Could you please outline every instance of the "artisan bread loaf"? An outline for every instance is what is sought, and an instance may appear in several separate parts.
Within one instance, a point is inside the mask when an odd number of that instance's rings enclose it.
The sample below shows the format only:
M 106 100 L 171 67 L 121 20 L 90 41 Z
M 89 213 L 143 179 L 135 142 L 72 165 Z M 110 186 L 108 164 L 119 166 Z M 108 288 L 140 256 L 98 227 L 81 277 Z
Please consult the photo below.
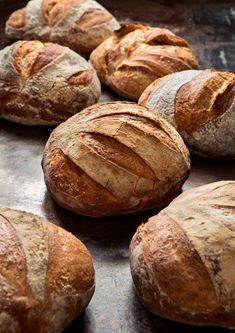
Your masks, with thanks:
M 101 81 L 109 86 L 120 95 L 132 100 L 137 100 L 148 85 L 156 79 L 171 73 L 198 67 L 197 62 L 188 43 L 183 39 L 175 35 L 170 31 L 166 29 L 156 28 L 140 25 L 126 25 L 117 31 L 94 50 L 91 55 L 90 60 L 96 70 Z
M 66 208 L 78 213 L 90 216 L 100 216 L 126 213 L 161 207 L 165 205 L 180 192 L 182 185 L 188 176 L 190 167 L 189 154 L 181 138 L 172 126 L 157 115 L 138 105 L 126 102 L 112 102 L 97 104 L 72 117 L 55 129 L 52 133 L 46 145 L 42 164 L 46 183 L 48 190 L 57 203 Z
M 113 16 L 102 6 L 97 2 L 93 0 L 30 0 L 26 7 L 13 12 L 6 23 L 6 34 L 10 37 L 16 39 L 38 39 L 42 41 L 49 41 L 58 43 L 67 46 L 82 55 L 88 57 L 92 50 L 98 46 L 104 40 L 111 35 L 112 31 L 119 28 L 119 24 Z
M 86 60 L 68 48 L 52 43 L 42 43 L 39 41 L 20 41 L 0 51 L 0 117 L 16 122 L 28 125 L 55 125 L 60 123 L 89 105 L 96 103 L 101 93 L 100 83 L 94 69 Z
M 78 315 L 83 311 L 88 304 L 94 292 L 95 284 L 94 270 L 90 254 L 83 244 L 71 234 L 49 222 L 45 219 L 30 213 L 3 208 L 0 211 L 0 333 L 59 333 Z
M 157 215 L 151 218 L 146 224 L 139 227 L 131 242 L 130 249 L 130 256 L 132 276 L 141 301 L 151 312 L 168 319 L 188 324 L 221 326 L 229 328 L 235 328 L 235 220 L 235 181 L 220 181 L 192 189 L 182 194 Z
M 139 104 L 145 106 L 158 113 L 172 124 L 179 132 L 192 152 L 196 154 L 212 158 L 222 158 L 235 159 L 235 75 L 231 73 L 217 71 L 213 69 L 208 69 L 203 71 L 195 70 L 185 71 L 169 75 L 154 82 L 145 90 L 139 100 Z

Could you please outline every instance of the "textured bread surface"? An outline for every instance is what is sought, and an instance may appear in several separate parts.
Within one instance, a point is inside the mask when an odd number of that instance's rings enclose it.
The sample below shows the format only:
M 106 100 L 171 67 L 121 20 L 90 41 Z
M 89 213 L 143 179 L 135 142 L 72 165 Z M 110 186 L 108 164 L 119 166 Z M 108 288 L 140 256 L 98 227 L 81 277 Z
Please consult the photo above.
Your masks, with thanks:
M 144 305 L 153 313 L 168 319 L 189 324 L 221 326 L 229 328 L 235 328 L 235 263 L 235 181 L 220 181 L 192 189 L 183 193 L 157 215 L 150 218 L 148 222 L 139 227 L 130 244 L 130 259 L 132 276 L 139 296 Z
M 159 78 L 172 73 L 198 67 L 197 62 L 188 43 L 183 39 L 175 35 L 170 31 L 166 29 L 156 28 L 140 25 L 126 25 L 117 31 L 94 50 L 91 55 L 90 60 L 96 70 L 101 81 L 109 86 L 120 95 L 132 100 L 137 100 L 150 83 Z
M 24 333 L 28 332 L 41 333 L 59 333 L 78 315 L 83 311 L 88 304 L 94 292 L 95 284 L 94 270 L 91 257 L 85 246 L 71 234 L 61 228 L 50 223 L 45 219 L 27 212 L 13 210 L 1 207 L 0 212 L 0 316 L 0 333 Z
M 172 126 L 159 117 L 145 108 L 128 102 L 113 102 L 111 103 L 99 103 L 72 117 L 53 131 L 46 145 L 42 164 L 47 188 L 55 200 L 62 206 L 75 212 L 90 216 L 112 215 L 162 207 L 179 193 L 182 185 L 188 176 L 190 167 L 189 154 L 181 138 Z
M 213 158 L 222 158 L 235 159 L 235 76 L 235 75 L 227 72 L 220 72 L 213 69 L 201 70 L 190 70 L 172 74 L 153 82 L 143 93 L 139 100 L 139 104 L 147 107 L 157 112 L 174 126 L 182 136 L 190 150 L 196 154 Z
M 93 0 L 30 0 L 26 7 L 12 13 L 6 23 L 6 34 L 10 37 L 16 39 L 38 39 L 42 41 L 46 41 L 55 42 L 67 46 L 82 55 L 88 57 L 92 50 L 98 46 L 103 41 L 112 34 L 112 31 L 119 28 L 119 24 L 113 16 L 102 6 L 97 2 Z
M 39 41 L 19 41 L 0 51 L 0 117 L 16 122 L 28 125 L 55 125 L 60 123 L 89 105 L 96 103 L 101 93 L 101 89 L 99 80 L 92 66 L 83 58 L 68 48 L 57 44 L 49 43 L 43 43 Z

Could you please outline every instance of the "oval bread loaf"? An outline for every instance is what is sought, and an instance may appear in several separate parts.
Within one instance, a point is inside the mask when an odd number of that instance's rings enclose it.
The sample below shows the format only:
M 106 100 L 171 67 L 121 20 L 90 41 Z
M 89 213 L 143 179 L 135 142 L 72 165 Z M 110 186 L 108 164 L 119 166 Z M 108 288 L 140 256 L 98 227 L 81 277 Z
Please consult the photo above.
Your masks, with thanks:
M 109 86 L 120 95 L 132 100 L 137 100 L 148 85 L 155 80 L 168 74 L 198 67 L 197 62 L 188 43 L 183 39 L 177 36 L 167 29 L 156 28 L 140 25 L 126 25 L 117 31 L 94 50 L 91 55 L 90 60 L 96 70 L 101 81 Z
M 176 321 L 189 324 L 221 326 L 229 328 L 235 328 L 235 218 L 235 181 L 220 181 L 192 189 L 180 195 L 166 208 L 157 215 L 151 218 L 146 224 L 139 227 L 130 244 L 130 256 L 132 276 L 139 296 L 144 305 L 152 312 L 160 316 Z
M 100 216 L 126 213 L 161 207 L 165 205 L 180 192 L 182 185 L 188 176 L 190 167 L 189 154 L 181 138 L 172 126 L 150 111 L 135 104 L 124 102 L 98 103 L 63 123 L 53 131 L 46 145 L 42 164 L 47 187 L 53 198 L 62 206 L 75 212 L 90 216 Z
M 0 51 L 0 117 L 9 120 L 27 125 L 55 125 L 60 123 L 89 105 L 96 103 L 101 93 L 100 83 L 93 67 L 83 58 L 68 48 L 52 43 L 42 43 L 39 41 L 19 41 Z
M 6 23 L 6 34 L 10 37 L 16 39 L 38 39 L 42 41 L 46 41 L 55 42 L 67 46 L 87 58 L 92 50 L 98 46 L 103 41 L 112 34 L 112 31 L 121 27 L 114 17 L 102 6 L 94 0 L 30 0 L 26 7 L 13 12 Z
M 12 209 L 2 208 L 0 212 L 0 305 L 0 333 L 59 333 L 77 316 L 83 311 L 88 304 L 94 292 L 95 286 L 94 270 L 91 257 L 85 246 L 75 237 L 61 228 L 50 223 L 45 219 L 27 212 L 17 211 Z
M 145 106 L 158 113 L 172 124 L 176 128 L 183 138 L 190 150 L 196 154 L 212 158 L 220 158 L 235 159 L 235 75 L 231 73 L 217 71 L 213 69 L 208 69 L 201 71 L 193 70 L 172 74 L 154 82 L 145 90 L 139 100 L 139 104 Z

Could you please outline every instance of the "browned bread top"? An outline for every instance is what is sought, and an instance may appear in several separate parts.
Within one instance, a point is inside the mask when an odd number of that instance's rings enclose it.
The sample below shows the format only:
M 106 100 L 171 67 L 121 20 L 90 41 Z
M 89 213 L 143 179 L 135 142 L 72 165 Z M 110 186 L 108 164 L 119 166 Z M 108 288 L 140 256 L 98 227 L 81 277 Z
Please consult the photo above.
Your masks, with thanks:
M 84 56 L 88 57 L 91 51 L 105 39 L 110 36 L 113 30 L 119 28 L 119 24 L 111 14 L 107 10 L 94 0 L 31 0 L 25 8 L 13 12 L 6 23 L 6 32 L 9 37 L 20 39 L 39 39 L 43 41 L 48 41 L 57 42 L 71 48 Z
M 11 53 L 10 57 L 13 65 L 17 71 L 20 75 L 26 78 L 31 78 L 37 74 L 41 70 L 57 58 L 64 52 L 65 48 L 59 44 L 47 43 L 42 43 L 39 41 L 19 41 L 12 45 Z
M 43 43 L 39 41 L 19 41 L 0 51 L 0 117 L 17 122 L 30 125 L 55 125 L 65 120 L 73 114 L 90 105 L 96 103 L 100 96 L 101 90 L 100 83 L 94 69 L 86 60 L 68 48 L 58 44 L 48 43 Z
M 214 68 L 201 71 L 193 70 L 172 74 L 153 82 L 143 93 L 139 100 L 139 104 L 147 107 L 159 113 L 173 125 L 180 133 L 183 137 L 187 145 L 195 152 L 210 157 L 216 157 L 235 158 L 235 138 L 234 134 L 235 116 L 235 75 L 232 73 L 216 71 Z
M 43 17 L 47 24 L 47 25 L 51 27 L 57 24 L 65 18 L 74 7 L 81 5 L 84 0 L 43 0 L 41 9 Z M 80 28 L 88 28 L 106 23 L 113 19 L 113 16 L 106 10 L 101 10 L 101 8 L 90 8 L 81 16 L 77 22 Z
M 90 254 L 81 242 L 71 234 L 38 216 L 25 212 L 2 208 L 0 212 L 0 305 L 0 333 L 21 333 L 30 332 L 41 333 L 45 332 L 60 333 L 68 323 L 84 310 L 91 298 L 94 291 L 94 270 Z
M 175 35 L 170 30 L 140 25 L 126 25 L 116 32 L 93 51 L 90 59 L 96 70 L 101 80 L 121 95 L 135 100 L 139 98 L 144 89 L 153 81 L 158 78 L 174 72 L 180 71 L 193 68 L 197 68 L 197 62 L 188 43 L 183 39 Z
M 175 112 L 175 117 L 179 131 L 183 131 L 190 133 L 202 126 L 214 120 L 224 114 L 229 109 L 235 98 L 235 75 L 232 73 L 224 72 L 220 72 L 213 69 L 210 69 L 203 71 L 196 77 L 181 87 L 176 97 Z
M 81 0 L 43 0 L 41 3 L 41 12 L 44 20 L 47 24 L 49 27 L 56 25 L 60 21 L 65 18 L 68 13 L 72 10 L 74 6 L 78 5 L 83 1 Z
M 131 265 L 133 278 L 139 295 L 146 307 L 154 313 L 169 319 L 186 323 L 200 325 L 213 325 L 231 328 L 235 327 L 234 313 L 235 309 L 235 273 L 234 269 L 235 247 L 234 237 L 235 229 L 234 211 L 235 207 L 235 181 L 221 181 L 189 190 L 177 197 L 169 206 L 153 217 L 144 225 L 140 226 L 132 240 L 130 248 Z
M 48 189 L 57 202 L 66 208 L 82 214 L 91 216 L 112 215 L 164 206 L 179 192 L 188 175 L 190 165 L 188 152 L 177 132 L 159 117 L 146 109 L 135 104 L 124 102 L 115 102 L 97 104 L 81 112 L 56 128 L 51 135 L 45 148 L 43 160 L 43 168 L 46 182 Z

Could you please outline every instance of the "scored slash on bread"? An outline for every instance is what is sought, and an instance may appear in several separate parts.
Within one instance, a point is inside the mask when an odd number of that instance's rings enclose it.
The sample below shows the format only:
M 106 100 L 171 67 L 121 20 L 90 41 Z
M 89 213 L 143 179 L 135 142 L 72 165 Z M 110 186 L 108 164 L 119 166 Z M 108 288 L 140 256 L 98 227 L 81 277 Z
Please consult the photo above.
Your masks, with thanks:
M 209 69 L 201 71 L 190 70 L 172 74 L 155 81 L 144 91 L 139 100 L 139 104 L 144 106 L 158 113 L 168 121 L 176 128 L 183 138 L 190 150 L 196 154 L 212 158 L 220 158 L 235 159 L 235 153 L 235 74 L 226 72 L 220 72 L 213 69 Z
M 175 35 L 170 31 L 166 29 L 152 27 L 140 25 L 125 25 L 119 30 L 114 32 L 113 36 L 107 39 L 92 52 L 90 60 L 96 70 L 101 81 L 109 86 L 120 95 L 130 99 L 137 100 L 148 85 L 156 79 L 174 72 L 190 69 L 199 67 L 197 62 L 187 41 Z

